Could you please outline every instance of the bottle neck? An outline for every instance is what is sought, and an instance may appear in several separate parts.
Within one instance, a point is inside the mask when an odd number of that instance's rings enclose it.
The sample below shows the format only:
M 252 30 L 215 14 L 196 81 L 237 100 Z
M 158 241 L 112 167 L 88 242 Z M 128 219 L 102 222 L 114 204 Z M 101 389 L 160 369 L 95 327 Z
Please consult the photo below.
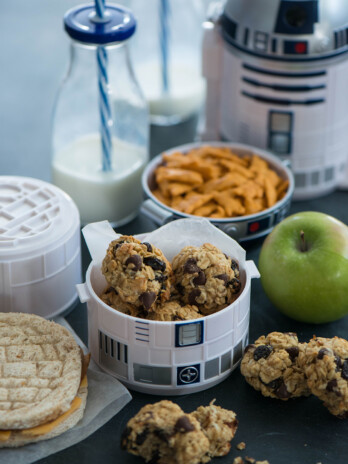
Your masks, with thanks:
M 81 43 L 75 41 L 71 41 L 70 50 L 70 67 L 77 67 L 92 70 L 97 64 L 97 53 L 102 50 L 107 53 L 103 55 L 106 57 L 106 63 L 110 61 L 115 62 L 115 61 L 120 65 L 122 64 L 128 67 L 129 61 L 127 41 L 101 46 Z

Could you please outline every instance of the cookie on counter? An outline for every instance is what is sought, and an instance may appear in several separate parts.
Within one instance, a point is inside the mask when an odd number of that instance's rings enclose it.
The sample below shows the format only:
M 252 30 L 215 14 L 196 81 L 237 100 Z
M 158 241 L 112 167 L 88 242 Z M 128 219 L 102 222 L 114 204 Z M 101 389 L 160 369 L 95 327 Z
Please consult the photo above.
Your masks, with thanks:
M 221 250 L 209 243 L 206 243 L 199 247 L 186 246 L 173 258 L 172 265 L 174 276 L 174 287 L 178 298 L 185 304 L 198 306 L 199 310 L 205 315 L 211 314 L 227 306 L 235 300 L 241 288 L 241 283 L 239 279 L 239 272 L 238 263 L 234 260 L 226 256 Z
M 164 400 L 153 404 L 149 404 L 143 407 L 134 417 L 129 420 L 121 438 L 121 448 L 131 453 L 144 458 L 146 462 L 151 462 L 159 464 L 196 464 L 209 462 L 210 458 L 208 455 L 209 447 L 209 440 L 201 429 L 200 423 L 194 417 L 184 413 L 182 409 L 171 401 Z
M 309 342 L 306 347 L 299 357 L 299 361 L 307 377 L 307 382 L 311 392 L 324 402 L 324 404 L 332 414 L 340 418 L 348 418 L 348 341 L 338 337 L 330 338 L 314 337 Z
M 234 438 L 238 425 L 238 421 L 234 412 L 215 405 L 214 400 L 207 406 L 201 406 L 191 413 L 191 416 L 195 417 L 199 422 L 203 431 L 209 440 L 209 449 L 208 453 L 210 457 L 225 456 L 230 451 L 231 445 L 230 441 Z
M 149 312 L 146 318 L 150 320 L 163 321 L 176 321 L 191 320 L 203 317 L 203 315 L 199 313 L 197 306 L 191 305 L 182 305 L 176 301 L 168 301 L 157 307 L 154 311 Z
M 248 383 L 265 396 L 285 400 L 295 397 L 303 396 L 307 396 L 311 393 L 308 388 L 305 375 L 299 363 L 299 355 L 304 352 L 305 344 L 299 343 L 298 339 L 296 334 L 291 332 L 285 333 L 273 332 L 265 336 L 261 336 L 252 344 L 248 345 L 245 349 L 240 368 L 242 374 Z
M 169 299 L 170 295 L 172 271 L 170 264 L 161 251 L 153 245 L 145 242 L 143 243 L 131 236 L 121 236 L 120 238 L 111 242 L 107 250 L 106 255 L 102 263 L 102 272 L 109 285 L 114 288 L 123 302 L 131 304 L 148 311 L 153 310 L 156 305 L 160 304 Z

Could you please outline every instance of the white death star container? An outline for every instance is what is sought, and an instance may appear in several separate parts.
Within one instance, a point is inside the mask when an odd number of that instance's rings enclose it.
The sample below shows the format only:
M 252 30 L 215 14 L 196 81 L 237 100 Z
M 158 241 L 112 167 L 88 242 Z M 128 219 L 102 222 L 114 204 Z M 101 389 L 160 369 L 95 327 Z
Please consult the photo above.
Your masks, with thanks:
M 204 140 L 221 140 L 245 143 L 269 150 L 283 159 L 290 161 L 295 178 L 294 199 L 314 198 L 334 190 L 344 178 L 348 155 L 348 17 L 347 0 L 229 0 L 223 5 L 221 1 L 213 4 L 208 19 L 204 24 L 203 55 L 203 74 L 207 81 L 205 124 L 201 135 Z
M 15 312 L 32 313 L 49 319 L 72 309 L 77 300 L 76 284 L 81 283 L 80 223 L 78 210 L 71 198 L 58 188 L 46 182 L 33 178 L 9 176 L 0 176 L 0 307 L 2 312 Z

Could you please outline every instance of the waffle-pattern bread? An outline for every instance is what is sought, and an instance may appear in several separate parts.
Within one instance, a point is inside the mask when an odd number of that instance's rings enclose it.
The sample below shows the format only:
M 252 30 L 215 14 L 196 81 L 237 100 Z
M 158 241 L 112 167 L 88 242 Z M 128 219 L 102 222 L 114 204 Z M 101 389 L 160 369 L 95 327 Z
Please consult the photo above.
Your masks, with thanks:
M 80 349 L 73 337 L 67 329 L 55 323 L 34 315 L 19 313 L 0 313 L 0 430 L 9 431 L 32 428 L 54 420 L 69 410 L 80 388 L 82 363 Z

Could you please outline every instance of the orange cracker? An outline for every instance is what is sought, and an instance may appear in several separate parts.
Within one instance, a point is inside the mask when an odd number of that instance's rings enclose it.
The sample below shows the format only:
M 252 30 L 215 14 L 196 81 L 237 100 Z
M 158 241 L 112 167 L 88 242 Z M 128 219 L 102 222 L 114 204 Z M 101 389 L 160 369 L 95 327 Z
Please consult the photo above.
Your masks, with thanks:
M 254 155 L 253 155 L 250 162 L 249 169 L 252 171 L 257 172 L 268 171 L 269 169 L 268 163 L 264 160 L 259 157 L 260 156 Z
M 157 199 L 161 202 L 167 205 L 169 205 L 168 201 L 168 197 L 165 197 L 159 189 L 155 189 L 157 190 L 153 190 L 152 192 Z
M 229 173 L 219 178 L 209 181 L 203 185 L 199 187 L 199 190 L 203 192 L 203 193 L 207 193 L 225 190 L 234 187 L 241 185 L 247 180 L 242 176 L 238 174 Z
M 193 195 L 188 198 L 187 197 L 180 202 L 177 206 L 179 210 L 184 212 L 188 214 L 190 214 L 195 210 L 203 205 L 212 199 L 213 195 L 209 194 L 204 195 L 200 194 L 196 194 L 194 195 Z
M 202 206 L 195 209 L 192 213 L 192 214 L 200 216 L 207 217 L 211 216 L 212 213 L 215 212 L 218 206 L 215 201 L 210 201 L 208 202 Z
M 209 216 L 212 218 L 225 218 L 226 216 L 225 210 L 222 206 L 218 205 L 217 204 L 216 210 Z
M 190 184 L 181 183 L 177 182 L 169 182 L 168 185 L 167 190 L 172 197 L 178 196 L 188 192 L 192 190 L 192 185 Z
M 276 203 L 277 199 L 277 192 L 275 188 L 271 182 L 268 178 L 265 178 L 265 184 L 264 182 L 265 188 L 265 193 L 266 203 L 266 207 L 270 207 L 274 205 Z
M 245 210 L 245 214 L 249 215 L 254 214 L 261 211 L 265 209 L 265 205 L 264 200 L 263 198 L 253 198 L 245 197 L 244 200 Z
M 278 200 L 282 198 L 285 194 L 288 188 L 289 184 L 290 183 L 286 180 L 281 179 L 280 182 L 277 187 L 277 196 Z
M 219 204 L 225 209 L 227 217 L 239 216 L 245 214 L 245 208 L 242 203 L 240 199 L 233 196 L 231 191 L 226 191 L 218 193 L 214 193 L 214 198 L 218 204 Z
M 165 166 L 160 166 L 156 171 L 156 180 L 159 185 L 163 180 L 173 181 L 177 181 L 185 183 L 195 184 L 199 184 L 203 183 L 203 179 L 202 175 L 196 172 L 189 170 L 177 168 L 168 168 Z
M 264 192 L 262 187 L 256 183 L 252 180 L 248 180 L 247 182 L 240 186 L 233 189 L 233 193 L 236 195 L 244 197 L 253 198 L 260 198 L 262 197 Z

